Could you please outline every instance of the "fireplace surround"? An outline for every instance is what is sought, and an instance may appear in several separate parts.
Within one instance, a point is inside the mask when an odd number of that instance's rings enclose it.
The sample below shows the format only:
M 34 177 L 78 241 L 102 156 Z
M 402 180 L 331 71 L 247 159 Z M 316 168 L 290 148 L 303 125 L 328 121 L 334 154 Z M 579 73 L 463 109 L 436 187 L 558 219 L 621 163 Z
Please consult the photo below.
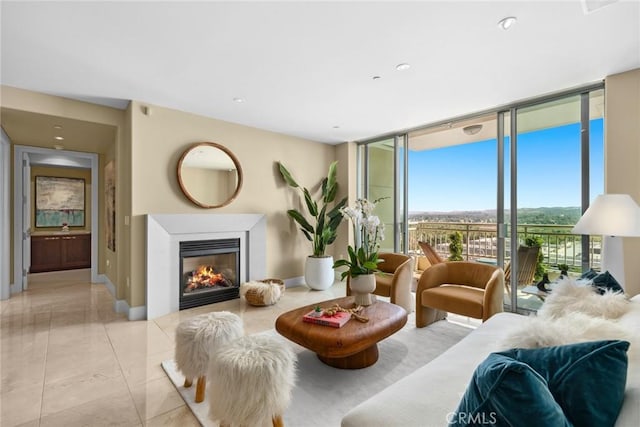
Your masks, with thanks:
M 258 280 L 266 278 L 266 216 L 262 214 L 148 214 L 146 218 L 146 299 L 147 319 L 153 319 L 179 310 L 181 278 L 180 265 L 180 243 L 208 240 L 229 239 L 238 239 L 239 260 L 237 284 L 252 280 Z

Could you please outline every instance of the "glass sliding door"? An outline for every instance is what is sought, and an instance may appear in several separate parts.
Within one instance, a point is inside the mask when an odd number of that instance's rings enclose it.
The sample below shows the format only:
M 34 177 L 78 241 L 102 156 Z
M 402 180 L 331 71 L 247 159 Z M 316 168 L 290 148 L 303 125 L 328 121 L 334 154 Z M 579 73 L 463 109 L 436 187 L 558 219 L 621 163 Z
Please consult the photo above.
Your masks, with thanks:
M 544 279 L 552 281 L 558 278 L 561 270 L 568 268 L 569 275 L 578 276 L 583 269 L 583 248 L 581 236 L 572 234 L 571 230 L 581 216 L 583 203 L 603 191 L 602 133 L 598 131 L 602 124 L 602 116 L 596 113 L 590 115 L 591 104 L 600 102 L 603 98 L 593 97 L 587 92 L 518 108 L 502 113 L 504 118 L 504 175 L 509 191 L 504 194 L 505 221 L 504 266 L 510 271 L 508 289 L 504 304 L 515 310 L 535 310 L 540 307 L 544 297 L 534 285 Z M 524 247 L 538 247 L 537 256 L 526 256 Z
M 491 114 L 420 130 L 409 134 L 408 172 L 409 252 L 422 257 L 417 241 L 427 242 L 444 259 L 477 261 L 496 265 L 497 261 L 496 239 L 497 221 L 496 213 L 497 175 L 496 116 Z
M 406 230 L 406 176 L 405 135 L 400 135 L 396 137 L 375 142 L 360 146 L 361 169 L 363 173 L 361 196 L 373 201 L 377 199 L 376 213 L 385 226 L 385 235 L 380 248 L 381 252 L 405 252 Z

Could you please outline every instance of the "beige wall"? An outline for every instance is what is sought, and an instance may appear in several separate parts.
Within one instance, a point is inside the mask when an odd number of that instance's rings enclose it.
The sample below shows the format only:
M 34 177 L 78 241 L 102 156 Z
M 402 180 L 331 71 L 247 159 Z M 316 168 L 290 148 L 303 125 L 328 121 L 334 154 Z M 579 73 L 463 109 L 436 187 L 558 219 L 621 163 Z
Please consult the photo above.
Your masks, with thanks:
M 336 199 L 340 200 L 344 197 L 348 197 L 348 205 L 352 206 L 357 197 L 357 144 L 351 142 L 336 145 L 336 160 L 338 161 L 336 178 L 339 184 L 339 190 L 340 196 Z M 347 247 L 353 240 L 353 230 L 351 225 L 347 220 L 343 220 L 337 231 L 337 237 L 331 248 L 334 259 L 346 259 L 348 255 L 347 252 Z
M 336 147 L 328 145 L 155 106 L 150 106 L 151 115 L 144 115 L 142 106 L 148 106 L 134 101 L 131 106 L 132 173 L 131 270 L 131 306 L 145 305 L 145 215 L 155 213 L 264 213 L 267 217 L 267 276 L 285 279 L 302 276 L 306 257 L 312 252 L 311 245 L 286 215 L 286 209 L 301 207 L 299 194 L 282 182 L 276 163 L 282 160 L 301 185 L 312 187 L 326 175 L 329 164 L 336 158 Z M 177 164 L 182 153 L 192 144 L 198 142 L 216 142 L 226 147 L 239 159 L 244 175 L 243 186 L 237 198 L 230 205 L 216 209 L 203 209 L 189 201 L 181 192 L 177 179 Z
M 125 300 L 131 306 L 131 286 L 130 282 L 131 256 L 131 230 L 130 223 L 131 219 L 132 199 L 132 107 L 131 102 L 126 110 L 122 130 L 122 136 L 116 143 L 116 214 L 117 218 L 116 225 L 116 239 L 117 271 L 118 283 L 116 287 L 116 297 L 120 300 Z
M 640 201 L 640 68 L 631 71 L 607 77 L 605 81 L 605 154 L 605 188 L 607 193 L 628 193 L 638 202 Z M 640 293 L 640 265 L 637 261 L 640 251 L 640 238 L 624 238 L 625 266 L 625 283 L 627 294 L 634 295 Z

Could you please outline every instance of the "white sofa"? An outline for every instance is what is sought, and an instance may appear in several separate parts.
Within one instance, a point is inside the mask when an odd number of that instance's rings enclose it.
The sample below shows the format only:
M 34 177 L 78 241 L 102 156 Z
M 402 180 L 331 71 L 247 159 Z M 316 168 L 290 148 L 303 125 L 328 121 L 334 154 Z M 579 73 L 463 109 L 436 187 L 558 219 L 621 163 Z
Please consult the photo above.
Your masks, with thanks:
M 499 346 L 502 340 L 507 334 L 520 326 L 527 319 L 523 316 L 511 313 L 499 313 L 488 320 L 458 343 L 437 358 L 349 411 L 342 420 L 342 427 L 439 427 L 447 425 L 452 413 L 456 410 L 475 369 L 491 352 L 505 350 Z M 640 346 L 640 340 L 633 339 L 628 354 L 628 364 L 627 383 L 624 403 L 615 426 L 634 427 L 640 426 L 640 348 L 635 348 L 634 343 Z M 619 319 L 620 325 L 636 334 L 640 334 L 640 294 L 631 299 L 631 309 Z

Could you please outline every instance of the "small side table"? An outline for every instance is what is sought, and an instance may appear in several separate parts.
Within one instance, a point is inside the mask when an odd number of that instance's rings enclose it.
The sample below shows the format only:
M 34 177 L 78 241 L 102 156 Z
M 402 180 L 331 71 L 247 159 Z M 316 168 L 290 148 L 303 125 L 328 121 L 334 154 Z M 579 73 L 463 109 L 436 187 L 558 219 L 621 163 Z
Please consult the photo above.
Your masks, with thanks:
M 536 285 L 529 285 L 522 289 L 521 292 L 527 294 L 534 295 L 541 299 L 543 302 L 546 298 L 546 297 L 550 295 L 550 292 L 547 292 L 539 290 Z M 551 290 L 552 290 L 556 283 L 557 282 L 551 282 L 547 284 L 546 283 L 546 287 Z
M 522 289 L 521 292 L 525 294 L 535 295 L 536 296 L 543 300 L 549 295 L 549 292 L 542 291 L 538 289 L 536 285 L 531 285 Z

